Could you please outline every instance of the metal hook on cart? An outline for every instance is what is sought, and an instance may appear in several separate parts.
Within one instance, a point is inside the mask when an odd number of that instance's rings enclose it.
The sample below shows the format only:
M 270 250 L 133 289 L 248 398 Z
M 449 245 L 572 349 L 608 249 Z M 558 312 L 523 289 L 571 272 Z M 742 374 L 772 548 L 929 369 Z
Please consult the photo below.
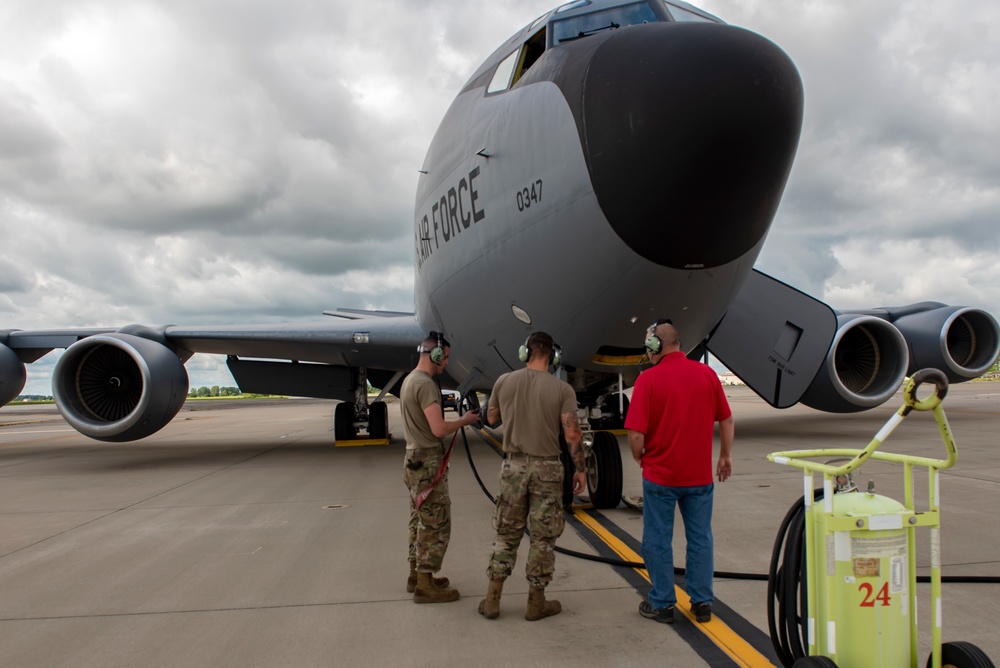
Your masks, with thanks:
M 909 379 L 904 390 L 904 401 L 907 408 L 922 411 L 932 410 L 940 405 L 947 394 L 948 386 L 948 381 L 944 373 L 937 369 L 930 368 L 918 371 Z M 934 393 L 929 397 L 923 400 L 918 399 L 917 390 L 921 384 L 929 382 L 934 384 Z

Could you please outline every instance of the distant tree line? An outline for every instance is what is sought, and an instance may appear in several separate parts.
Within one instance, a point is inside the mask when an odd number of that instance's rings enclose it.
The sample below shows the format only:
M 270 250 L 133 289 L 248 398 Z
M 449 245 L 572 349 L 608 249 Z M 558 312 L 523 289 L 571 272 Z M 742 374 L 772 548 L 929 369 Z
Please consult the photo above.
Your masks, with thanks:
M 211 388 L 203 386 L 199 388 L 191 388 L 187 397 L 193 398 L 200 397 L 243 396 L 241 390 L 237 387 L 228 387 L 212 386 Z

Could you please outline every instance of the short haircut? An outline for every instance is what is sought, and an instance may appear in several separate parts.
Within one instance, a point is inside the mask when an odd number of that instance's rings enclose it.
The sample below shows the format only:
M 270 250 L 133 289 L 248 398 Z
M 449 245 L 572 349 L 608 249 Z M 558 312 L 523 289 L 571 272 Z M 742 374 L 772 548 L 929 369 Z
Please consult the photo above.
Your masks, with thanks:
M 429 354 L 434 348 L 438 346 L 439 342 L 442 347 L 450 347 L 450 343 L 444 337 L 443 333 L 431 331 L 421 344 L 422 352 Z
M 531 352 L 529 357 L 537 355 L 543 356 L 547 358 L 551 356 L 554 346 L 553 338 L 549 334 L 540 331 L 536 331 L 529 336 L 527 340 L 526 345 Z

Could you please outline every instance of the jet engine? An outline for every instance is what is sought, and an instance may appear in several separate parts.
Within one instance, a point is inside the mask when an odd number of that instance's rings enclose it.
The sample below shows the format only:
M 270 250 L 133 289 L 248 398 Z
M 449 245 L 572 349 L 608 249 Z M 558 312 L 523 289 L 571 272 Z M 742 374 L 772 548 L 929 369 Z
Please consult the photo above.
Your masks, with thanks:
M 898 329 L 886 320 L 870 315 L 842 314 L 838 316 L 838 328 L 827 356 L 814 379 L 800 401 L 813 408 L 829 412 L 846 413 L 866 410 L 882 404 L 895 394 L 905 377 L 908 369 L 908 347 L 903 335 Z
M 950 382 L 960 382 L 975 378 L 986 372 L 995 361 L 1000 351 L 1000 326 L 991 314 L 978 309 L 943 305 L 930 310 L 899 316 L 893 322 L 907 340 L 910 349 L 909 374 L 923 368 L 936 368 L 945 373 Z
M 19 395 L 26 382 L 26 372 L 25 367 L 15 352 L 5 345 L 0 344 L 0 406 L 5 405 Z
M 141 439 L 154 433 L 164 426 L 176 415 L 186 398 L 188 390 L 188 377 L 183 364 L 177 354 L 161 342 L 119 332 L 85 338 L 70 346 L 56 364 L 53 374 L 53 392 L 55 403 L 65 419 L 76 430 L 93 439 L 112 442 L 123 442 Z

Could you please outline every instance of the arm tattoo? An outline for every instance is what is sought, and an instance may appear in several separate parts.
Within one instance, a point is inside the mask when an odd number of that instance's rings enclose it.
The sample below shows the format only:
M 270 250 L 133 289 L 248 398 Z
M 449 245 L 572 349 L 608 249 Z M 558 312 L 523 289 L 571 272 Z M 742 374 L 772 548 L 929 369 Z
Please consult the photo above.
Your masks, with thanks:
M 487 414 L 487 420 L 489 424 L 494 426 L 499 424 L 501 415 L 498 407 L 492 406 L 488 407 Z
M 565 437 L 577 472 L 583 472 L 585 469 L 585 458 L 582 446 L 582 433 L 580 429 L 578 419 L 576 414 L 572 412 L 568 412 L 561 415 L 561 421 Z

